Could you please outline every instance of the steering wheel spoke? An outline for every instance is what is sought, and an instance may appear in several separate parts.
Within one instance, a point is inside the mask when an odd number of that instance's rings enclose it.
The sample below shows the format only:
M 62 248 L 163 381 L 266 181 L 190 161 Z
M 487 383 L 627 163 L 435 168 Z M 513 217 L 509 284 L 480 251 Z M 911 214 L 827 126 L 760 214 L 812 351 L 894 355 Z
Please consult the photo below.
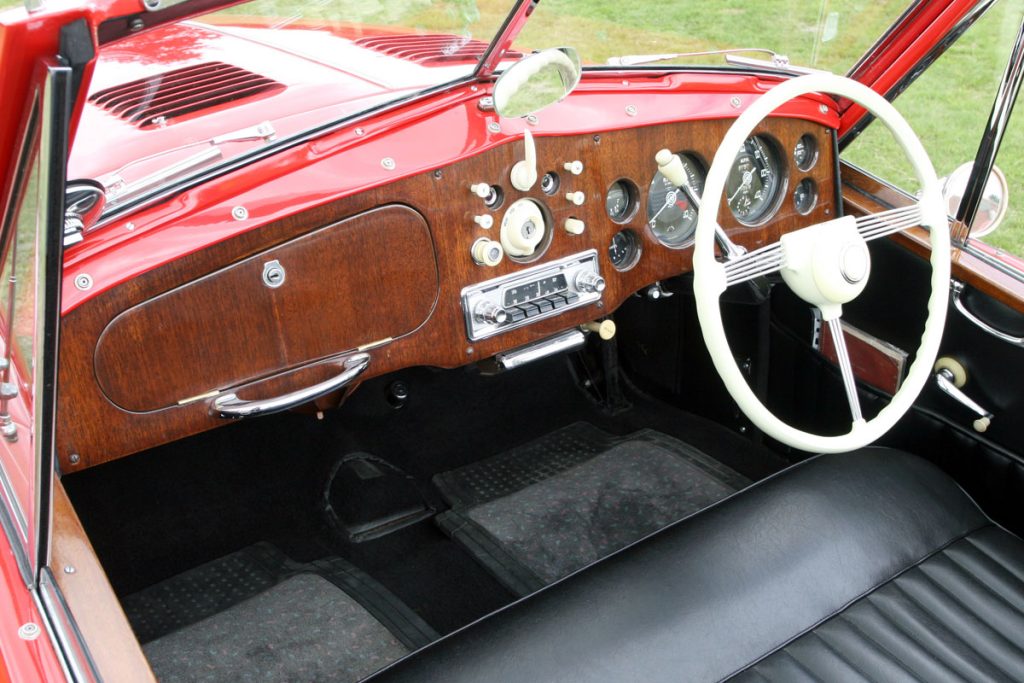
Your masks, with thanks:
M 920 225 L 922 221 L 922 213 L 920 203 L 916 202 L 913 205 L 894 209 L 856 218 L 857 230 L 865 241 L 877 239 Z
M 724 263 L 724 267 L 726 278 L 726 285 L 730 286 L 776 272 L 785 267 L 785 253 L 780 243 L 774 243 L 733 258 Z
M 842 328 L 841 319 L 836 316 L 827 321 L 836 354 L 845 391 L 849 405 L 852 419 L 854 423 L 862 421 L 863 416 L 857 392 L 856 381 Z

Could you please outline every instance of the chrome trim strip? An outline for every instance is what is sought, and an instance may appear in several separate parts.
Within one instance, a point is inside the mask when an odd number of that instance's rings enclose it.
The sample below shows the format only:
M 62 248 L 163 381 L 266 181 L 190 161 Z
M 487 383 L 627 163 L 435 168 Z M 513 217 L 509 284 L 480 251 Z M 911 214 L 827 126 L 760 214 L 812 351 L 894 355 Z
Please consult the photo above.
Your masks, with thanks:
M 1022 22 L 994 99 L 988 121 L 977 150 L 973 168 L 956 214 L 953 239 L 962 244 L 966 242 L 980 205 L 993 167 L 1009 122 L 1024 76 L 1024 22 Z
M 24 514 L 24 511 L 13 490 L 7 470 L 3 463 L 2 459 L 0 459 L 0 491 L 8 505 L 14 512 L 14 520 L 17 524 L 22 538 L 22 543 L 28 543 L 28 524 Z
M 25 541 L 21 540 L 11 518 L 10 504 L 0 505 L 0 524 L 9 542 L 23 580 L 27 587 L 31 587 L 34 581 L 34 577 Z
M 512 370 L 537 360 L 559 353 L 576 349 L 582 347 L 586 339 L 585 334 L 577 328 L 511 351 L 499 354 L 495 358 L 497 365 L 504 370 Z
M 1004 274 L 1010 276 L 1019 281 L 1024 282 L 1024 272 L 1021 271 L 1009 265 L 990 254 L 976 248 L 969 241 L 964 245 L 959 247 L 962 251 L 971 255 L 981 260 L 991 267 L 995 268 Z
M 69 681 L 91 683 L 102 680 L 90 655 L 80 630 L 52 574 L 48 567 L 42 570 L 37 595 L 37 605 L 45 618 L 47 630 L 55 647 Z

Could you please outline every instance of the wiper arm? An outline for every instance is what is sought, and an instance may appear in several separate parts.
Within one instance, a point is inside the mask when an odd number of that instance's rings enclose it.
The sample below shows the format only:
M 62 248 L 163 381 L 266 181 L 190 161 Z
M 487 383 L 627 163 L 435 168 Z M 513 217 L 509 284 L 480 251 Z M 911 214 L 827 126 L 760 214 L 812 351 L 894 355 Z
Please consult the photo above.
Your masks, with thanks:
M 606 65 L 619 66 L 633 66 L 675 59 L 693 57 L 717 55 L 733 55 L 743 53 L 757 53 L 769 55 L 773 63 L 778 60 L 785 65 L 789 64 L 788 57 L 778 54 L 772 50 L 764 48 L 730 48 L 714 50 L 687 52 L 638 55 L 628 55 L 608 58 Z
M 227 133 L 204 140 L 183 145 L 132 161 L 108 176 L 104 185 L 106 192 L 106 209 L 113 208 L 143 194 L 163 184 L 188 174 L 209 163 L 224 158 L 219 144 L 252 140 L 273 141 L 276 137 L 276 130 L 268 120 L 259 124 Z M 210 147 L 153 172 L 131 183 L 126 183 L 121 176 L 126 169 L 145 161 L 207 143 Z

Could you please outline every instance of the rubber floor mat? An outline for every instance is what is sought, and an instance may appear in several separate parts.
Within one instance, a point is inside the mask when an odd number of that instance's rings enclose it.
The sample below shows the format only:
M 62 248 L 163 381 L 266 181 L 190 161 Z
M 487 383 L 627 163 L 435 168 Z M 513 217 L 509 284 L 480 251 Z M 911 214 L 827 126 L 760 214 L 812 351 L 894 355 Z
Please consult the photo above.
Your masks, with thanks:
M 146 644 L 225 612 L 272 590 L 296 576 L 309 575 L 319 577 L 356 604 L 411 651 L 438 638 L 435 631 L 381 584 L 343 559 L 334 557 L 303 563 L 294 562 L 272 544 L 260 543 L 205 564 L 122 598 L 122 606 L 140 642 Z
M 708 506 L 750 483 L 747 479 L 684 442 L 648 429 L 623 437 L 614 437 L 587 423 L 576 423 L 528 444 L 499 455 L 435 477 L 434 482 L 453 509 L 436 518 L 442 529 L 465 547 L 506 586 L 520 595 L 527 595 L 666 526 Z

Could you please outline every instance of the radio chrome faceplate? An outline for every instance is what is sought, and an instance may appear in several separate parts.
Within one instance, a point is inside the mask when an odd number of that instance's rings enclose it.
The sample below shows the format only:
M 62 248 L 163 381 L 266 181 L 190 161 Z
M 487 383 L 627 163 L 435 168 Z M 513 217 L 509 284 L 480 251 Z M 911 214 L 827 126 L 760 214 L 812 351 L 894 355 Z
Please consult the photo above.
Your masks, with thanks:
M 568 310 L 593 303 L 601 299 L 605 283 L 599 272 L 597 250 L 590 250 L 576 255 L 539 265 L 524 271 L 470 286 L 462 290 L 461 298 L 469 341 L 476 341 L 544 319 L 552 317 Z

